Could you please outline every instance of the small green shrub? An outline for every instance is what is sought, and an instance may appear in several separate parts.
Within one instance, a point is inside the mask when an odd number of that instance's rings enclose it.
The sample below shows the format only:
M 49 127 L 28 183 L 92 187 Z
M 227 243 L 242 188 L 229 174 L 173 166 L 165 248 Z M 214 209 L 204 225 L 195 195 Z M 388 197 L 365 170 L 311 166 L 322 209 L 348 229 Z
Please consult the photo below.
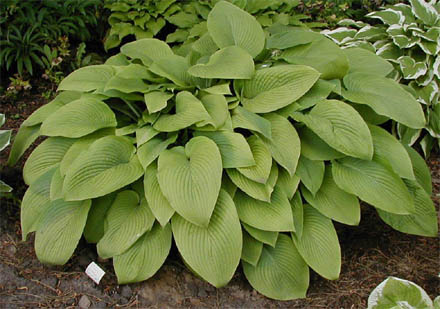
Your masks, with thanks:
M 440 296 L 436 297 L 433 302 L 425 291 L 418 285 L 410 281 L 394 277 L 389 277 L 385 280 L 374 289 L 370 295 L 368 301 L 368 309 L 406 308 L 440 309 Z
M 5 69 L 9 72 L 16 69 L 21 76 L 25 70 L 32 76 L 35 70 L 35 65 L 46 68 L 41 58 L 44 57 L 43 45 L 57 46 L 59 38 L 68 36 L 81 41 L 86 41 L 92 38 L 89 28 L 97 26 L 97 16 L 98 8 L 101 4 L 103 0 L 45 0 L 37 1 L 5 0 L 0 2 L 0 69 Z M 11 65 L 16 64 L 16 68 Z
M 83 234 L 90 243 L 96 243 L 99 257 L 111 258 L 120 284 L 147 280 L 158 270 L 168 255 L 173 238 L 184 261 L 192 271 L 217 288 L 229 282 L 241 260 L 246 277 L 254 288 L 268 297 L 282 300 L 305 297 L 309 282 L 309 267 L 327 279 L 338 279 L 341 265 L 341 252 L 333 221 L 356 226 L 360 220 L 360 199 L 374 206 L 383 220 L 399 231 L 426 236 L 437 236 L 437 215 L 430 196 L 432 191 L 430 173 L 424 161 L 413 149 L 403 146 L 394 136 L 375 124 L 376 119 L 392 119 L 415 129 L 425 126 L 423 110 L 415 99 L 393 80 L 385 77 L 394 68 L 374 53 L 363 53 L 365 62 L 352 62 L 357 55 L 343 50 L 325 36 L 307 29 L 274 25 L 265 32 L 254 17 L 228 2 L 217 2 L 207 19 L 207 33 L 186 47 L 186 55 L 178 55 L 163 41 L 147 38 L 123 45 L 120 53 L 108 59 L 105 64 L 82 68 L 70 74 L 59 85 L 60 94 L 51 102 L 33 113 L 22 125 L 12 148 L 9 163 L 14 164 L 25 150 L 40 134 L 49 137 L 30 154 L 22 172 L 28 187 L 21 206 L 23 238 L 35 231 L 35 250 L 40 262 L 52 264 L 65 264 L 69 259 Z
M 0 152 L 2 151 L 10 144 L 11 130 L 0 130 Z M 7 193 L 12 191 L 12 188 L 0 179 L 0 193 Z M 4 126 L 5 120 L 5 115 L 0 113 L 0 127 Z
M 411 145 L 419 141 L 424 153 L 427 158 L 433 149 L 440 147 L 440 107 L 439 100 L 440 94 L 439 90 L 440 82 L 440 41 L 440 2 L 434 1 L 428 3 L 423 0 L 410 0 L 411 5 L 401 4 L 394 5 L 380 11 L 370 13 L 366 16 L 383 21 L 383 25 L 371 26 L 362 22 L 357 22 L 345 20 L 340 23 L 345 27 L 324 31 L 326 35 L 345 48 L 360 47 L 371 51 L 393 63 L 395 70 L 392 74 L 395 79 L 409 86 L 405 88 L 412 93 L 423 106 L 428 124 L 423 129 L 412 129 L 398 123 L 396 129 L 400 137 L 406 144 Z

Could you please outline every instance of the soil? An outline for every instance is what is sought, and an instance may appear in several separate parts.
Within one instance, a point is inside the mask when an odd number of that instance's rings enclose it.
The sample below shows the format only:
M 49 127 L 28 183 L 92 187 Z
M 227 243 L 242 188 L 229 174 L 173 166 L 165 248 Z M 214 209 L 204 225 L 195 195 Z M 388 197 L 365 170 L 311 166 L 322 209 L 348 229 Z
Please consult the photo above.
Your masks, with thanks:
M 413 281 L 425 289 L 432 298 L 440 294 L 440 247 L 439 238 L 431 238 L 408 235 L 395 231 L 382 222 L 372 207 L 362 204 L 362 221 L 356 228 L 336 223 L 342 251 L 342 266 L 340 279 L 333 281 L 324 279 L 312 271 L 309 290 L 306 299 L 283 302 L 275 301 L 262 296 L 252 289 L 239 268 L 231 282 L 224 288 L 216 289 L 195 276 L 184 267 L 174 246 L 165 264 L 153 278 L 141 283 L 122 286 L 117 285 L 111 261 L 98 259 L 94 245 L 90 245 L 82 240 L 72 258 L 65 266 L 51 267 L 43 265 L 37 260 L 33 247 L 33 236 L 26 241 L 21 241 L 19 203 L 26 189 L 21 176 L 22 161 L 15 168 L 3 168 L 0 178 L 14 187 L 14 194 L 0 199 L 0 308 L 72 307 L 91 308 L 121 307 L 178 308 L 359 308 L 365 308 L 369 293 L 388 276 L 395 276 Z M 6 113 L 7 121 L 4 127 L 16 131 L 23 120 L 34 110 L 48 101 L 34 93 L 22 94 L 15 102 L 0 96 L 0 113 Z M 440 202 L 440 155 L 435 153 L 429 162 L 432 173 L 434 189 L 433 199 L 438 210 Z M 84 271 L 88 264 L 93 261 L 97 263 L 107 272 L 98 286 L 85 275 Z M 0 154 L 0 163 L 2 167 L 6 161 L 8 150 Z

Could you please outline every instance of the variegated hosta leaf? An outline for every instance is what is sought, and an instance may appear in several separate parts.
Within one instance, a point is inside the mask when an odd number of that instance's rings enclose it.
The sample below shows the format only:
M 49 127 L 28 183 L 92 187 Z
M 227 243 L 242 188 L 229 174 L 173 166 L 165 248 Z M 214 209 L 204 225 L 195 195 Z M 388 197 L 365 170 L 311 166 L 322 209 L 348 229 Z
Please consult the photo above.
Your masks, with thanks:
M 66 172 L 63 188 L 65 200 L 82 200 L 88 198 L 96 198 L 108 194 L 133 182 L 140 178 L 143 174 L 143 170 L 135 153 L 135 148 L 126 137 L 108 136 L 99 139 L 92 144 L 88 150 L 81 152 Z
M 98 100 L 90 98 L 81 98 L 66 105 L 58 109 L 57 112 L 46 118 L 43 122 L 40 129 L 40 134 L 48 136 L 61 136 L 75 138 L 87 135 L 102 128 L 111 127 L 115 127 L 117 126 L 115 115 L 108 105 Z
M 287 49 L 282 52 L 280 57 L 289 63 L 294 64 L 311 66 L 319 72 L 321 73 L 321 78 L 329 80 L 330 79 L 341 79 L 347 74 L 349 67 L 348 60 L 343 51 L 333 42 L 323 36 L 321 40 L 316 40 L 308 44 L 301 45 Z M 323 58 L 323 54 L 327 55 Z
M 333 177 L 337 185 L 345 191 L 358 196 L 362 200 L 380 209 L 397 214 L 410 214 L 414 212 L 414 201 L 408 190 L 400 177 L 389 168 L 375 161 L 369 161 L 346 157 L 342 159 L 332 161 L 332 171 Z
M 375 160 L 384 164 L 389 164 L 394 172 L 403 178 L 414 180 L 414 175 L 411 160 L 407 152 L 401 143 L 394 137 L 385 130 L 377 126 L 369 125 L 369 128 L 373 139 L 374 149 L 374 154 Z
M 205 227 L 209 224 L 211 215 L 214 209 L 220 190 L 223 169 L 220 152 L 216 144 L 211 139 L 201 136 L 192 138 L 184 147 L 175 147 L 169 150 L 163 151 L 159 157 L 158 164 L 158 173 L 157 175 L 161 190 L 166 198 L 174 209 L 186 220 L 198 226 Z
M 180 130 L 190 126 L 198 122 L 210 120 L 211 118 L 201 101 L 189 92 L 185 91 L 181 91 L 176 96 L 176 114 L 165 114 L 161 115 L 155 123 L 153 127 L 157 130 L 163 132 L 171 132 Z
M 35 242 L 35 249 L 37 257 L 42 263 L 61 265 L 65 264 L 71 257 L 81 237 L 87 218 L 91 203 L 90 200 L 67 202 L 61 199 L 50 202 L 50 204 L 41 215 L 40 221 L 36 231 Z
M 284 191 L 277 187 L 276 186 L 271 198 L 271 202 L 266 202 L 260 201 L 252 198 L 240 191 L 235 194 L 234 201 L 236 205 L 237 211 L 241 221 L 255 228 L 267 231 L 272 231 L 276 232 L 281 231 L 294 231 L 293 221 L 290 204 Z
M 293 125 L 285 118 L 276 114 L 269 114 L 264 117 L 271 122 L 271 140 L 261 135 L 261 138 L 266 145 L 270 150 L 275 161 L 284 168 L 286 169 L 291 176 L 295 173 L 300 154 L 300 139 Z
M 362 73 L 352 73 L 344 77 L 344 84 L 346 88 L 341 92 L 344 98 L 354 103 L 365 104 L 371 107 L 378 114 L 387 116 L 396 121 L 406 125 L 412 128 L 423 128 L 425 124 L 425 120 L 422 108 L 418 102 L 396 82 L 392 80 L 374 75 Z
M 148 66 L 152 64 L 152 62 L 165 57 L 174 55 L 171 49 L 165 42 L 155 39 L 146 38 L 129 43 L 126 44 L 121 47 L 121 53 L 133 59 L 140 59 L 144 65 Z
M 251 236 L 245 231 L 243 231 L 243 246 L 242 250 L 241 259 L 242 260 L 254 266 L 257 265 L 261 255 L 263 247 L 263 243 L 255 239 Z
M 47 209 L 51 202 L 50 197 L 50 187 L 52 178 L 57 166 L 54 166 L 46 171 L 31 184 L 25 193 L 21 205 L 21 219 L 22 239 L 25 241 L 29 233 L 37 230 L 40 220 L 41 215 Z
M 408 56 L 403 56 L 398 59 L 398 60 L 400 64 L 400 68 L 404 78 L 407 79 L 416 79 L 426 74 L 428 69 L 425 62 L 417 62 L 412 58 Z
M 355 29 L 351 29 L 346 27 L 342 27 L 332 30 L 324 30 L 320 32 L 325 35 L 331 39 L 336 43 L 339 45 L 343 44 L 352 40 L 357 32 Z
M 288 235 L 281 234 L 279 237 L 275 247 L 264 246 L 258 264 L 255 266 L 243 261 L 243 268 L 246 278 L 255 289 L 269 298 L 280 300 L 289 300 L 297 298 L 304 298 L 309 284 L 309 269 L 291 239 Z
M 224 79 L 250 79 L 254 73 L 254 62 L 252 56 L 245 50 L 237 46 L 228 46 L 214 53 L 206 64 L 197 64 L 189 68 L 188 73 L 196 77 L 215 79 L 213 78 Z
M 98 89 L 103 89 L 110 78 L 116 73 L 114 68 L 109 65 L 93 65 L 84 67 L 74 71 L 62 80 L 58 87 L 58 91 L 63 90 L 67 90 L 83 92 L 87 92 Z
M 218 131 L 214 132 L 197 132 L 196 136 L 205 136 L 213 140 L 217 145 L 220 151 L 222 159 L 223 168 L 234 168 L 255 166 L 256 162 L 255 161 L 250 147 L 245 138 L 241 134 L 232 132 L 222 131 Z
M 374 12 L 372 12 L 366 15 L 367 17 L 379 19 L 380 20 L 384 23 L 388 25 L 402 24 L 404 20 L 404 16 L 400 11 L 393 9 L 389 8 L 389 9 L 382 10 Z
M 159 223 L 164 227 L 169 221 L 175 212 L 175 211 L 170 204 L 161 191 L 157 177 L 157 164 L 153 163 L 147 167 L 144 179 L 144 186 L 145 196 L 147 200 L 151 210 Z
M 220 287 L 226 285 L 231 279 L 235 272 L 240 260 L 242 249 L 242 233 L 239 219 L 232 199 L 225 190 L 221 190 L 218 197 L 211 219 L 206 227 L 201 227 L 193 224 L 187 221 L 182 217 L 176 214 L 172 219 L 172 228 L 173 234 L 178 250 L 187 264 L 199 275 L 205 280 L 216 287 Z
M 265 35 L 260 25 L 253 16 L 230 3 L 225 1 L 219 1 L 214 7 L 208 15 L 207 24 L 209 33 L 216 45 L 222 48 L 229 46 L 238 46 L 246 50 L 253 57 L 255 57 L 263 50 L 265 42 Z
M 76 140 L 68 138 L 60 137 L 51 137 L 46 140 L 39 145 L 31 154 L 27 160 L 24 166 L 23 171 L 23 176 L 25 183 L 29 185 L 31 184 L 47 171 L 57 164 L 60 163 L 66 153 L 75 141 Z
M 347 48 L 343 50 L 348 59 L 350 67 L 349 73 L 361 72 L 359 73 L 367 73 L 379 75 L 385 77 L 394 70 L 393 66 L 387 61 L 371 52 L 361 48 Z
M 428 2 L 424 0 L 410 0 L 411 7 L 413 12 L 415 16 L 421 20 L 427 25 L 431 26 L 438 25 L 439 19 L 440 21 L 439 13 L 435 8 L 432 3 L 434 2 L 432 1 Z
M 239 172 L 248 178 L 254 181 L 264 184 L 266 183 L 270 174 L 272 163 L 272 159 L 271 154 L 269 150 L 266 146 L 261 140 L 261 139 L 254 135 L 253 135 L 246 139 L 249 146 L 252 152 L 253 157 L 255 161 L 255 165 L 246 167 L 242 167 L 236 168 Z
M 367 125 L 355 109 L 349 105 L 340 101 L 334 100 L 326 100 L 316 104 L 308 114 L 296 113 L 292 115 L 295 120 L 302 122 L 321 138 L 328 144 L 337 150 L 347 155 L 369 160 L 373 157 L 373 145 L 371 136 Z
M 301 181 L 314 196 L 321 186 L 324 176 L 325 167 L 323 161 L 318 161 L 310 160 L 303 156 L 300 157 L 297 169 L 296 174 L 300 177 Z
M 438 233 L 437 213 L 432 200 L 425 190 L 415 181 L 405 180 L 405 182 L 410 192 L 414 198 L 415 209 L 415 213 L 410 215 L 399 215 L 391 213 L 378 209 L 379 216 L 389 225 L 400 232 L 431 237 L 437 237 Z
M 108 211 L 112 205 L 114 200 L 115 200 L 116 194 L 112 193 L 92 200 L 91 208 L 88 215 L 86 225 L 84 229 L 84 236 L 88 243 L 97 243 L 101 239 L 104 234 L 104 230 L 105 222 L 104 218 L 106 217 Z
M 257 132 L 261 134 L 268 139 L 271 139 L 271 123 L 266 119 L 238 105 L 232 112 L 232 124 L 234 128 L 242 128 Z
M 97 249 L 98 253 L 101 258 L 108 258 L 122 254 L 136 242 L 146 231 L 150 230 L 154 222 L 154 217 L 150 209 L 146 200 L 142 195 L 140 198 L 137 192 L 129 190 L 125 190 L 117 194 L 105 218 L 106 221 L 104 234 L 97 244 Z
M 319 73 L 310 67 L 299 65 L 285 65 L 257 70 L 255 76 L 250 80 L 244 82 L 242 105 L 249 111 L 257 113 L 266 113 L 280 109 L 294 102 L 307 92 L 319 78 Z
M 360 221 L 360 206 L 357 197 L 340 189 L 336 184 L 333 179 L 331 168 L 331 166 L 327 166 L 322 184 L 317 193 L 313 195 L 307 189 L 301 190 L 306 201 L 321 213 L 329 218 L 342 223 L 350 225 L 358 225 Z
M 151 231 L 147 232 L 142 236 L 126 251 L 122 254 L 114 257 L 113 262 L 118 281 L 119 284 L 132 283 L 146 280 L 151 277 L 157 272 L 164 262 L 169 253 L 172 242 L 172 233 L 170 223 L 162 227 L 158 224 L 155 224 Z
M 234 184 L 244 192 L 248 195 L 255 199 L 262 201 L 270 202 L 272 193 L 278 178 L 278 174 L 279 172 L 276 163 L 273 162 L 269 176 L 265 184 L 261 183 L 251 180 L 235 169 L 227 169 L 226 171 L 229 177 Z
M 336 280 L 339 276 L 341 265 L 341 251 L 336 231 L 331 220 L 321 214 L 315 209 L 308 205 L 304 205 L 304 220 L 303 231 L 301 237 L 298 237 L 292 234 L 292 238 L 299 252 L 306 262 L 312 269 L 325 278 L 331 280 Z

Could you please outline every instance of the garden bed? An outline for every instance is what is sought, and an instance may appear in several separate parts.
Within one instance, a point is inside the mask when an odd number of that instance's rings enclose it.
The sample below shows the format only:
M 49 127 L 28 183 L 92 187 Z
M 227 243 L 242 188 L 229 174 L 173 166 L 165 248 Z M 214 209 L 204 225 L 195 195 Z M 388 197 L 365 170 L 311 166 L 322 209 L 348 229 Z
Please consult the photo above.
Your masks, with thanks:
M 111 262 L 98 259 L 94 245 L 88 245 L 85 241 L 81 241 L 72 259 L 62 267 L 45 267 L 37 260 L 33 247 L 33 236 L 25 242 L 21 242 L 19 204 L 26 188 L 22 180 L 20 164 L 13 168 L 5 168 L 2 173 L 2 179 L 14 187 L 15 198 L 0 198 L 0 308 L 66 307 L 75 306 L 79 303 L 95 308 L 104 307 L 195 307 L 260 308 L 265 307 L 306 308 L 361 308 L 366 307 L 367 298 L 372 289 L 387 277 L 391 275 L 410 280 L 423 287 L 432 298 L 440 294 L 440 261 L 439 257 L 440 247 L 438 239 L 407 235 L 393 230 L 379 219 L 373 208 L 366 205 L 362 205 L 362 218 L 360 226 L 352 227 L 335 223 L 342 248 L 342 267 L 340 279 L 333 281 L 327 281 L 312 271 L 310 286 L 306 299 L 286 302 L 279 302 L 268 299 L 254 291 L 245 278 L 240 268 L 231 282 L 224 288 L 216 289 L 192 274 L 184 267 L 174 246 L 165 264 L 152 279 L 142 283 L 125 286 L 118 286 Z M 16 130 L 27 116 L 46 101 L 35 91 L 19 98 L 13 103 L 3 98 L 0 104 L 0 113 L 5 113 L 8 120 L 5 127 Z M 433 199 L 438 210 L 440 202 L 440 154 L 434 154 L 429 162 L 432 174 L 434 193 Z M 84 270 L 91 261 L 97 262 L 107 272 L 98 287 L 85 275 Z M 5 165 L 8 151 L 1 153 L 0 164 Z

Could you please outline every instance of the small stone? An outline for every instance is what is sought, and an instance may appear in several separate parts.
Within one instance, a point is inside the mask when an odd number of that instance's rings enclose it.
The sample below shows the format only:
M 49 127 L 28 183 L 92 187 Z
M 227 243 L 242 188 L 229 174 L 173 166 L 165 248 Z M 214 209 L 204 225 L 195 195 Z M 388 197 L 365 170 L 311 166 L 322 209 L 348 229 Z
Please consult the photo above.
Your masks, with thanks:
M 83 295 L 80 299 L 78 304 L 79 308 L 84 309 L 86 309 L 90 307 L 91 303 L 91 302 L 87 296 L 85 295 Z
M 95 304 L 94 307 L 97 308 L 107 308 L 107 304 L 104 302 L 99 302 Z
M 128 299 L 131 298 L 132 293 L 132 289 L 127 285 L 126 285 L 122 287 L 121 292 L 121 296 L 128 298 Z

